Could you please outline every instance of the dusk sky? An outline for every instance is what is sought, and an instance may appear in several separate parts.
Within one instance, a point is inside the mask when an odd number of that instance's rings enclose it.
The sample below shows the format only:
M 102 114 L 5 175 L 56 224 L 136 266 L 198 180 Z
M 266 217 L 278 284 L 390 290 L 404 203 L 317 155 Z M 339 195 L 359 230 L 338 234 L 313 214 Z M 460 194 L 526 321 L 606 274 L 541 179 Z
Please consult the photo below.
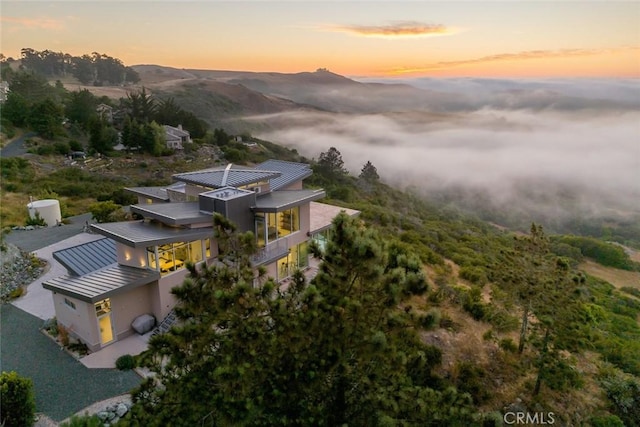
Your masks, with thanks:
M 338 74 L 356 77 L 385 76 L 572 77 L 640 77 L 640 1 L 612 2 L 574 1 L 567 2 L 477 1 L 414 1 L 410 2 L 370 1 L 275 2 L 163 1 L 2 1 L 1 5 L 1 35 L 0 50 L 4 55 L 19 58 L 21 48 L 46 49 L 78 55 L 95 51 L 119 58 L 127 65 L 154 64 L 184 68 L 287 72 L 312 71 L 323 66 Z

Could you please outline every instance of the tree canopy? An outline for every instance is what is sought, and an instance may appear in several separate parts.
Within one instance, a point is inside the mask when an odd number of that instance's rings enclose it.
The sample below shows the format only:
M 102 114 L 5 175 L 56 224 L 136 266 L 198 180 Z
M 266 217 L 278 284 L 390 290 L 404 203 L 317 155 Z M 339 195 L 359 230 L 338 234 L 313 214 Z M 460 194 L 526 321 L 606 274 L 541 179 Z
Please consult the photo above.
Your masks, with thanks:
M 346 424 L 360 426 L 404 424 L 437 425 L 456 423 L 468 424 L 472 420 L 470 397 L 453 389 L 435 390 L 431 369 L 440 362 L 439 350 L 421 343 L 416 334 L 415 315 L 398 307 L 413 294 L 425 292 L 427 285 L 420 263 L 400 246 L 389 247 L 372 231 L 361 226 L 356 220 L 342 213 L 333 221 L 332 236 L 324 250 L 312 249 L 323 260 L 318 274 L 309 284 L 299 271 L 286 289 L 255 272 L 250 262 L 256 241 L 251 233 L 237 235 L 234 225 L 218 215 L 213 219 L 221 254 L 216 264 L 200 269 L 189 266 L 190 278 L 172 291 L 178 300 L 175 312 L 181 323 L 166 334 L 151 338 L 149 350 L 142 355 L 141 364 L 156 373 L 133 392 L 134 406 L 126 421 L 130 425 L 305 425 L 332 426 Z

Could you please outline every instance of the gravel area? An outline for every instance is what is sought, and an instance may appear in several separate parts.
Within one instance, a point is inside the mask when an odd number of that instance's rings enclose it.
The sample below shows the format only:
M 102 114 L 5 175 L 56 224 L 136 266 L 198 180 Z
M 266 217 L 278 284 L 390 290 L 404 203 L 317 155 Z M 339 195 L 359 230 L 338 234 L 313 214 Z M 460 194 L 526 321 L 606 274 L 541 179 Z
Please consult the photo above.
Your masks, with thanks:
M 9 304 L 0 305 L 1 326 L 0 335 L 0 370 L 15 371 L 23 376 L 31 378 L 34 383 L 36 402 L 36 412 L 45 414 L 50 420 L 58 422 L 99 402 L 127 393 L 139 384 L 142 379 L 132 371 L 121 372 L 114 369 L 88 369 L 39 331 L 44 321 Z M 56 424 L 46 424 L 48 419 L 43 416 L 37 425 L 44 427 L 49 427 Z

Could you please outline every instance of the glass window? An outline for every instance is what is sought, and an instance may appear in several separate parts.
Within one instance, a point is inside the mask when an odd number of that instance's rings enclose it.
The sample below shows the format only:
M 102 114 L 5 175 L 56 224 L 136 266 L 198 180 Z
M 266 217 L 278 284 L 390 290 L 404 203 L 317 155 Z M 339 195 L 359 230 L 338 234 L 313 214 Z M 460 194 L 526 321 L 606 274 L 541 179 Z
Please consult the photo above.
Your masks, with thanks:
M 95 303 L 96 318 L 97 317 L 99 317 L 110 312 L 111 312 L 110 299 L 108 298 L 106 299 L 105 299 Z
M 206 258 L 210 258 L 211 256 L 211 240 L 209 239 L 205 239 L 205 252 Z
M 154 270 L 158 270 L 158 265 L 156 261 L 156 248 L 155 246 L 153 247 L 147 247 L 147 255 L 148 261 L 147 259 L 147 264 L 150 268 Z
M 296 251 L 297 249 L 298 259 L 298 268 L 301 269 L 308 267 L 308 242 L 304 242 L 297 245 Z
M 276 213 L 270 213 L 266 214 L 267 223 L 268 237 L 268 242 L 274 241 L 275 240 L 279 237 L 278 234 L 278 226 L 277 217 Z
M 66 298 L 64 298 L 64 303 L 69 307 L 75 310 L 76 309 L 76 305 L 73 302 Z
M 199 262 L 203 260 L 203 249 L 202 242 L 203 241 L 199 240 L 198 241 L 194 241 L 189 244 L 190 257 L 191 261 L 195 263 Z

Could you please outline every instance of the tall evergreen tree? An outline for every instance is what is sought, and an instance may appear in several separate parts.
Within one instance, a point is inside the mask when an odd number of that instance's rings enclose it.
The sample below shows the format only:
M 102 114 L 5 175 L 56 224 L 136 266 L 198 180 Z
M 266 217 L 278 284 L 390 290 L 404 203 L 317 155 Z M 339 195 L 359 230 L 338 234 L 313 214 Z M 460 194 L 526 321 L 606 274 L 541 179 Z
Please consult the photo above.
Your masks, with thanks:
M 124 425 L 264 425 L 371 426 L 396 424 L 438 426 L 471 423 L 471 399 L 453 389 L 437 391 L 429 387 L 430 369 L 440 361 L 437 349 L 421 344 L 412 326 L 413 316 L 397 306 L 414 292 L 426 290 L 426 281 L 419 262 L 397 247 L 390 256 L 386 246 L 376 234 L 345 214 L 334 219 L 332 237 L 323 252 L 313 249 L 323 262 L 318 275 L 308 285 L 299 271 L 287 289 L 278 288 L 271 280 L 265 280 L 251 268 L 251 254 L 255 247 L 255 237 L 250 233 L 237 235 L 233 225 L 219 215 L 214 216 L 214 227 L 221 254 L 217 263 L 199 270 L 189 265 L 190 278 L 172 291 L 178 299 L 176 314 L 182 323 L 166 334 L 151 339 L 149 350 L 143 355 L 142 364 L 156 373 L 133 392 L 134 406 Z

